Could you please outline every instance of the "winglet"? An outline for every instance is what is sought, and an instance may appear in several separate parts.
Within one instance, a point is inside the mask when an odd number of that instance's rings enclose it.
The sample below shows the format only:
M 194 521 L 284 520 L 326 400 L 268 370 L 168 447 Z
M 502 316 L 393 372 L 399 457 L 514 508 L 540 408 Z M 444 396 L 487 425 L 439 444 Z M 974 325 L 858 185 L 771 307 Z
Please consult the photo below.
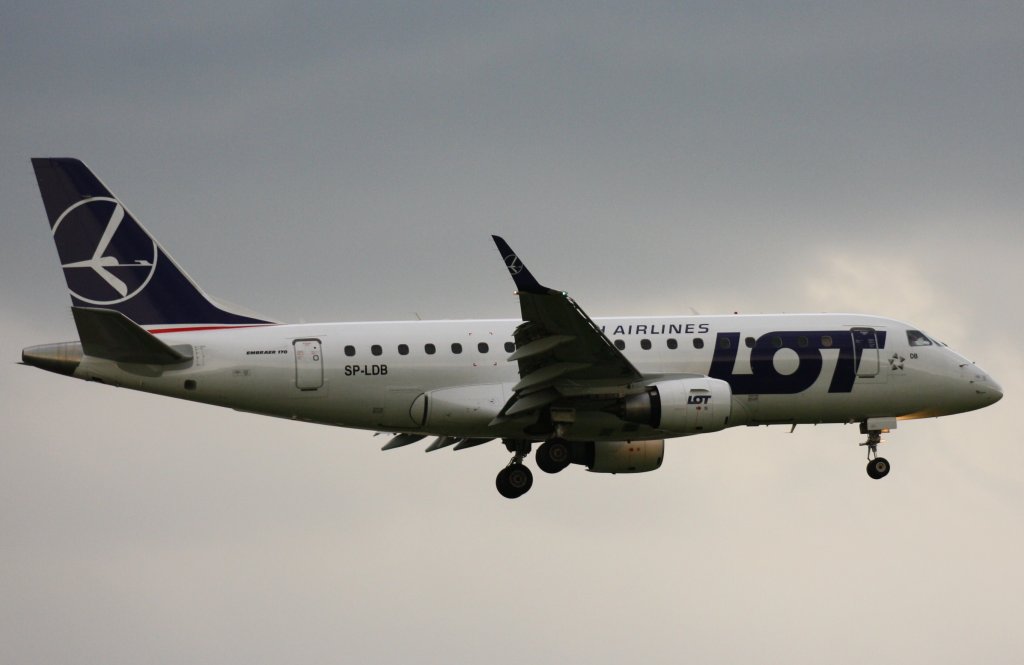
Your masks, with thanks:
M 522 261 L 502 237 L 495 235 L 491 235 L 518 290 L 524 292 L 543 295 L 548 293 L 549 289 L 539 284 Z

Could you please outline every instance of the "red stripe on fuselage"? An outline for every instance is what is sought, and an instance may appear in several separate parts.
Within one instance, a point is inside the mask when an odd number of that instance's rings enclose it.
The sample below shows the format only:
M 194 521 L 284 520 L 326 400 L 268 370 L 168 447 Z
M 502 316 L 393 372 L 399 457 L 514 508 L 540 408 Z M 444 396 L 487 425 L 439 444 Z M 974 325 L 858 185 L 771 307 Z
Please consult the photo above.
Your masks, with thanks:
M 150 329 L 146 331 L 152 334 L 158 334 L 182 332 L 204 331 L 230 329 L 237 329 L 255 327 L 264 327 L 278 324 L 266 324 L 238 325 L 228 325 L 200 326 L 176 328 L 156 329 Z

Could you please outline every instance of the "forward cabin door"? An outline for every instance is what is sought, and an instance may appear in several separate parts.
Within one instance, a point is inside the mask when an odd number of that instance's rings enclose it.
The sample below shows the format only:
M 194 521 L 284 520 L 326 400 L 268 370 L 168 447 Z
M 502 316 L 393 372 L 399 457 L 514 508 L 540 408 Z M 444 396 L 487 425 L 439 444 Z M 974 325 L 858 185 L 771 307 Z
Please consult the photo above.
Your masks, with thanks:
M 860 359 L 857 368 L 856 375 L 859 379 L 878 376 L 880 366 L 878 341 L 875 330 L 870 328 L 853 328 L 851 331 L 855 353 L 855 357 Z
M 323 386 L 323 359 L 321 341 L 317 339 L 299 339 L 294 341 L 294 350 L 296 387 L 303 391 L 315 391 Z

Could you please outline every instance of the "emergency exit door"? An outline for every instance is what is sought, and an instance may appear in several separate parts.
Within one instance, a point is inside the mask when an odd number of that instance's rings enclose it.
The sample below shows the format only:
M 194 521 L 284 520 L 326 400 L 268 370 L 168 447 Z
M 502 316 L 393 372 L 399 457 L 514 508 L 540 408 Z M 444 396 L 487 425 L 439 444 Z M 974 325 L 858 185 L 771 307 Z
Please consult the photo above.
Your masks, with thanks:
M 317 339 L 301 339 L 294 341 L 294 350 L 296 381 L 296 386 L 299 390 L 312 391 L 319 389 L 323 384 L 323 359 L 321 341 Z

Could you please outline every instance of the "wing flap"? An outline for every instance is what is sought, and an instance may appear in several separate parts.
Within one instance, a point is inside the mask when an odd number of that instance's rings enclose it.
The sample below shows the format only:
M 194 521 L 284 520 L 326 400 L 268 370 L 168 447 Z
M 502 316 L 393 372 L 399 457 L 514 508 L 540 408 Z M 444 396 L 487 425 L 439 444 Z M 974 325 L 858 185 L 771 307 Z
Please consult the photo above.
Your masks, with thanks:
M 539 386 L 551 384 L 554 380 L 571 373 L 591 367 L 591 363 L 569 362 L 559 362 L 551 364 L 545 364 L 523 377 L 512 389 L 517 393 L 522 393 Z
M 504 412 L 504 416 L 511 417 L 547 406 L 557 401 L 562 395 L 552 387 L 544 390 L 532 393 L 518 397 L 515 401 L 510 403 Z
M 426 437 L 425 435 L 405 433 L 398 434 L 389 440 L 381 449 L 383 451 L 391 450 L 397 448 L 406 446 L 421 440 Z
M 540 337 L 519 348 L 507 358 L 510 361 L 517 361 L 535 357 L 541 355 L 550 351 L 557 347 L 570 342 L 576 339 L 573 335 L 551 335 L 550 336 Z
M 462 438 L 456 443 L 453 449 L 454 451 L 462 450 L 478 446 L 487 443 L 494 439 L 493 438 Z
M 444 436 L 436 438 L 425 450 L 425 452 L 430 452 L 454 445 L 459 441 L 459 437 Z

